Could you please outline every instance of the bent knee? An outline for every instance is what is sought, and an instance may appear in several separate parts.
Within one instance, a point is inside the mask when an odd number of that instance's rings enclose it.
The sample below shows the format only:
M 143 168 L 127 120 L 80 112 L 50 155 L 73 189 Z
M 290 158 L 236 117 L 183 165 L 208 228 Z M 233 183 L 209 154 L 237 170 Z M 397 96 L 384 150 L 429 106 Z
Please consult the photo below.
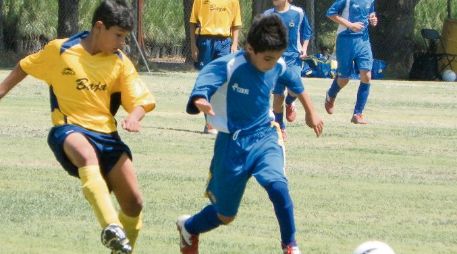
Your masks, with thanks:
M 131 217 L 136 217 L 140 214 L 142 210 L 144 205 L 142 196 L 139 194 L 140 195 L 136 195 L 130 198 L 126 201 L 124 203 L 120 204 L 122 211 L 127 215 Z
M 223 223 L 221 224 L 227 225 L 234 221 L 235 220 L 235 216 L 229 216 L 231 217 L 225 216 L 218 214 L 218 216 L 219 220 Z

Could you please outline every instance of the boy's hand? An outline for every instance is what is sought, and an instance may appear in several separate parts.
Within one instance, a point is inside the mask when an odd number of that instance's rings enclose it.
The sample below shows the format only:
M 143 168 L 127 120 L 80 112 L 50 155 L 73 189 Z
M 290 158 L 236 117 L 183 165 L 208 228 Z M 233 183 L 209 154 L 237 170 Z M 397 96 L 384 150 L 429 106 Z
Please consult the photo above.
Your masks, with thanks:
M 361 22 L 357 22 L 353 23 L 349 23 L 351 24 L 347 27 L 354 32 L 359 32 L 364 28 L 364 24 Z
M 318 137 L 322 134 L 323 130 L 324 123 L 320 117 L 314 114 L 313 115 L 309 114 L 306 114 L 305 121 L 306 119 L 306 124 L 311 128 L 313 129 L 317 137 Z
M 195 100 L 194 99 L 194 103 L 197 108 L 202 112 L 208 115 L 214 116 L 215 114 L 210 103 L 205 99 L 203 98 L 199 98 Z
M 123 129 L 129 132 L 139 132 L 141 128 L 141 125 L 139 120 L 133 119 L 129 117 L 127 117 L 121 121 L 121 125 Z
M 377 25 L 378 21 L 378 19 L 375 13 L 372 13 L 371 15 L 370 13 L 369 20 L 370 25 L 375 26 Z

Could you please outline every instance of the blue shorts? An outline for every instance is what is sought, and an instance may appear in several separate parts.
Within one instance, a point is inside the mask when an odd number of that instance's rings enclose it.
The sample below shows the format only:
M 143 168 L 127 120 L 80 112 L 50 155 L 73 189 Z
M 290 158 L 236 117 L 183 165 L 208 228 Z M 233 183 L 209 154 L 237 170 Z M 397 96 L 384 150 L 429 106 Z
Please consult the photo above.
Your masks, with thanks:
M 302 63 L 301 59 L 298 58 L 290 61 L 289 61 L 286 59 L 287 64 L 287 68 L 291 69 L 292 71 L 297 73 L 299 77 L 300 76 L 301 76 L 302 67 Z M 286 83 L 278 81 L 275 85 L 272 92 L 273 94 L 282 95 L 283 95 L 286 89 Z
M 283 141 L 280 139 L 279 128 L 275 126 L 268 126 L 259 129 L 251 133 L 243 133 L 242 130 L 236 138 L 233 134 L 219 132 L 215 142 L 214 155 L 211 162 L 210 171 L 210 176 L 206 192 L 207 195 L 219 214 L 230 217 L 236 215 L 247 183 L 250 177 L 254 176 L 260 185 L 265 187 L 274 182 L 280 181 L 288 183 L 284 171 L 285 159 Z
M 103 175 L 107 175 L 115 165 L 124 152 L 132 159 L 132 155 L 128 146 L 122 142 L 117 132 L 109 134 L 100 133 L 88 130 L 79 126 L 73 125 L 63 125 L 61 126 L 56 126 L 51 129 L 48 135 L 48 143 L 57 160 L 68 173 L 73 176 L 79 177 L 78 168 L 69 160 L 64 151 L 64 142 L 67 136 L 73 133 L 80 133 L 85 136 L 94 148 L 97 154 L 99 162 Z
M 354 64 L 357 65 L 358 69 L 361 70 L 371 71 L 373 64 L 373 57 L 371 48 L 371 44 L 368 38 L 364 38 L 364 36 L 338 36 L 336 44 L 336 55 L 338 64 L 337 71 L 337 76 L 340 78 L 350 78 L 353 72 Z
M 232 41 L 230 37 L 226 37 L 208 36 L 202 35 L 197 37 L 197 47 L 199 51 L 198 58 L 198 62 L 195 63 L 195 67 L 200 70 L 206 65 L 213 60 L 231 53 L 231 43 Z

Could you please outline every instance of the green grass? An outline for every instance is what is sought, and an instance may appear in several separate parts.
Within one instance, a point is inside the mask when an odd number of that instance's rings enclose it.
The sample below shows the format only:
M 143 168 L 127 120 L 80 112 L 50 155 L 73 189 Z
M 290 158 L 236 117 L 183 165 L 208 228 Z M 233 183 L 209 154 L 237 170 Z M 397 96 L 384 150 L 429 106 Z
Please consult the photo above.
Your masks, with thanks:
M 370 122 L 368 126 L 356 126 L 349 123 L 358 85 L 353 81 L 338 96 L 335 115 L 325 115 L 321 102 L 331 80 L 310 79 L 305 81 L 317 109 L 325 122 L 325 133 L 322 138 L 315 138 L 311 130 L 305 126 L 303 110 L 299 109 L 298 121 L 288 126 L 289 139 L 286 144 L 287 152 L 287 172 L 295 208 L 298 241 L 304 253 L 319 254 L 349 254 L 361 242 L 372 238 L 388 242 L 399 254 L 440 254 L 457 252 L 457 175 L 455 171 L 457 148 L 457 87 L 455 83 L 375 81 L 365 115 Z M 68 176 L 55 160 L 46 143 L 47 133 L 50 127 L 48 93 L 46 85 L 32 78 L 28 78 L 0 102 L 0 214 L 2 253 L 108 253 L 99 242 L 99 227 L 80 191 L 77 179 Z M 204 117 L 185 115 L 185 104 L 196 77 L 196 73 L 154 73 L 143 78 L 157 97 L 158 108 L 144 119 L 142 132 L 136 135 L 121 131 L 121 136 L 131 147 L 145 202 L 145 215 L 144 228 L 139 239 L 137 253 L 178 253 L 178 237 L 174 222 L 179 214 L 196 212 L 208 202 L 203 195 L 214 138 L 200 133 Z M 280 253 L 278 228 L 271 204 L 266 194 L 252 179 L 243 200 L 237 220 L 230 226 L 224 226 L 201 236 L 201 254 L 263 253 Z M 4 78 L 7 72 L 2 71 L 0 79 Z

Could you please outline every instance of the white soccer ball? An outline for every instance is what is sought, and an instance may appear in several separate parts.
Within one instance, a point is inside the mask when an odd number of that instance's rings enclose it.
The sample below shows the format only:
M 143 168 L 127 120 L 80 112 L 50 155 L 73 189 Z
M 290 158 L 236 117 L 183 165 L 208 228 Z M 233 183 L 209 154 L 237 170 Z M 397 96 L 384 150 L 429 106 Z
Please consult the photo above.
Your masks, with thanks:
M 447 82 L 451 82 L 456 81 L 457 76 L 455 72 L 454 71 L 450 69 L 447 69 L 442 72 L 442 80 Z
M 358 246 L 354 251 L 353 254 L 396 254 L 390 246 L 383 242 L 377 241 L 367 241 Z

